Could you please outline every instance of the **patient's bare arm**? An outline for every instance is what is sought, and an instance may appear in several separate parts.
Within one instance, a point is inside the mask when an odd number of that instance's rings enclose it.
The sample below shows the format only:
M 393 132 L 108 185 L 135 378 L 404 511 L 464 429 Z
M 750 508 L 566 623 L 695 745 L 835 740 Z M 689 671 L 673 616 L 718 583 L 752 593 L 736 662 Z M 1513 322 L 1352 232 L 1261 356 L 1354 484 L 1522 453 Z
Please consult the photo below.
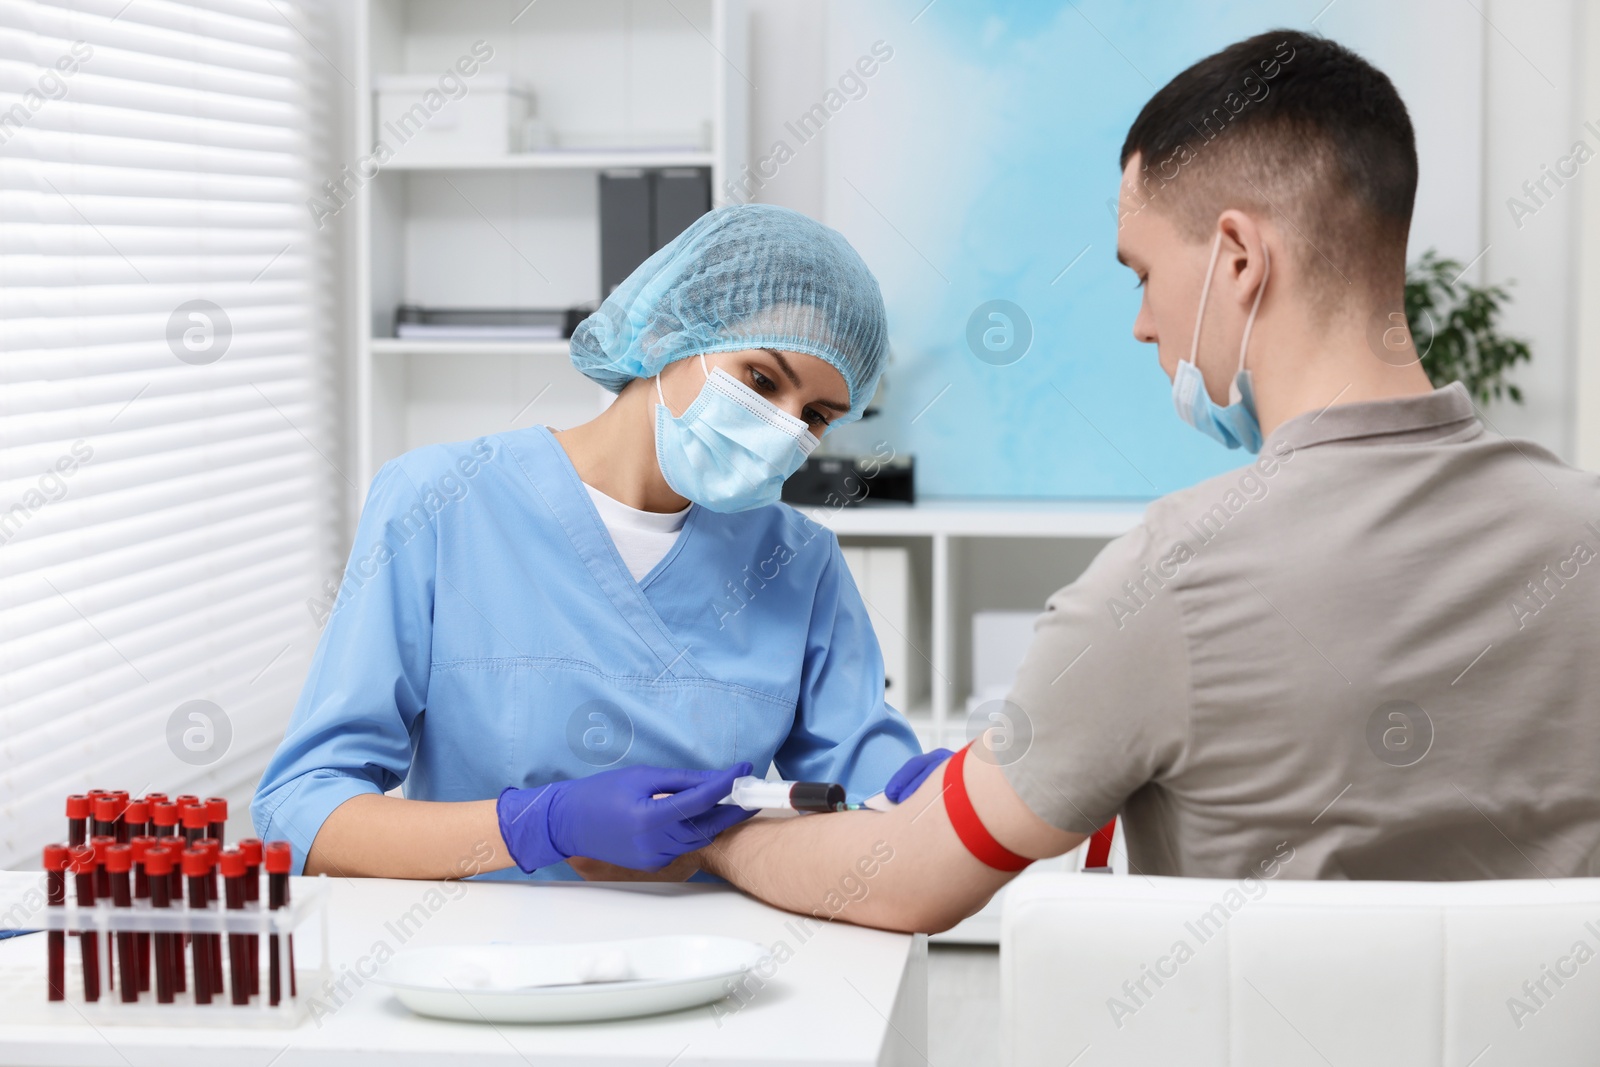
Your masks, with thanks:
M 702 866 L 768 903 L 794 912 L 892 930 L 933 932 L 944 931 L 975 911 L 1016 874 L 993 869 L 972 856 L 957 836 L 944 805 L 945 767 L 941 766 L 908 798 L 890 812 L 856 811 L 779 820 L 752 820 L 728 830 L 699 854 Z M 980 757 L 975 748 L 965 761 L 965 784 L 978 818 L 998 842 L 1014 853 L 1034 859 L 1059 855 L 1079 845 L 1086 835 L 1062 831 L 1042 821 L 1015 793 L 998 765 Z

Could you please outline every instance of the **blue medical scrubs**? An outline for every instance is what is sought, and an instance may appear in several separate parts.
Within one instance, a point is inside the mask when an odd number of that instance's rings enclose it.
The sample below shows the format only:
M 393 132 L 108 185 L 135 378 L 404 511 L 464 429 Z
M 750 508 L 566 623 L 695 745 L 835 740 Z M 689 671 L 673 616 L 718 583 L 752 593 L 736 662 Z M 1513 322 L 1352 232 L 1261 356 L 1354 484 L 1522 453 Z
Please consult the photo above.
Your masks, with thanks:
M 869 619 L 833 534 L 781 504 L 729 515 L 692 506 L 673 549 L 640 581 L 632 578 L 562 447 L 546 428 L 536 427 L 465 442 L 420 448 L 385 465 L 373 479 L 341 587 L 283 741 L 266 769 L 251 808 L 260 837 L 291 842 L 296 874 L 326 816 L 350 797 L 403 787 L 408 799 L 462 801 L 495 798 L 506 785 L 530 787 L 626 764 L 712 769 L 748 759 L 759 776 L 772 764 L 785 778 L 841 782 L 855 799 L 876 792 L 919 746 L 904 717 L 885 702 L 883 662 Z M 536 871 L 534 878 L 576 879 L 565 863 Z M 498 877 L 527 878 L 513 866 Z

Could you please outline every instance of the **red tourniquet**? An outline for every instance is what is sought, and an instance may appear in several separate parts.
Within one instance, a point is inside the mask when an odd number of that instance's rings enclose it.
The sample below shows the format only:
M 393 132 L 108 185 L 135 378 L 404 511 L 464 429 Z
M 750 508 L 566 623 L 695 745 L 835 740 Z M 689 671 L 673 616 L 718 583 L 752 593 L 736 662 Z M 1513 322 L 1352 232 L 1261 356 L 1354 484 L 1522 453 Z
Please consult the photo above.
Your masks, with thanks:
M 1110 851 L 1117 819 L 1114 817 L 1091 836 L 1084 868 L 1104 868 L 1110 866 Z
M 1034 861 L 1011 852 L 999 843 L 981 823 L 966 791 L 963 770 L 969 745 L 956 752 L 946 764 L 944 776 L 944 801 L 952 826 L 962 843 L 974 857 L 991 868 L 1003 871 L 1020 871 Z

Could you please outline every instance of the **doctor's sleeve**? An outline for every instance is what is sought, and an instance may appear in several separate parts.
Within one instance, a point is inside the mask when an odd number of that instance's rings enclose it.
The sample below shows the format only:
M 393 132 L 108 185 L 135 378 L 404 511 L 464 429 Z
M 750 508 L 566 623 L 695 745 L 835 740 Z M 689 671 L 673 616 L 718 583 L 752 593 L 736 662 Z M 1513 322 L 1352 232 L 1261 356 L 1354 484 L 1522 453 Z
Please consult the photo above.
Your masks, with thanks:
M 430 663 L 437 535 L 431 512 L 396 459 L 379 470 L 369 490 L 335 605 L 329 616 L 283 739 L 264 772 L 251 806 L 253 823 L 262 840 L 289 840 L 293 850 L 293 873 L 301 874 L 310 845 L 329 814 L 346 800 L 363 793 L 383 794 L 405 780 L 412 760 L 412 740 L 426 705 Z
M 880 791 L 896 769 L 922 749 L 904 716 L 886 702 L 883 658 L 867 609 L 849 571 L 836 538 L 830 533 L 825 538 L 829 556 L 818 579 L 807 638 L 794 726 L 773 761 L 786 779 L 839 782 L 854 801 Z

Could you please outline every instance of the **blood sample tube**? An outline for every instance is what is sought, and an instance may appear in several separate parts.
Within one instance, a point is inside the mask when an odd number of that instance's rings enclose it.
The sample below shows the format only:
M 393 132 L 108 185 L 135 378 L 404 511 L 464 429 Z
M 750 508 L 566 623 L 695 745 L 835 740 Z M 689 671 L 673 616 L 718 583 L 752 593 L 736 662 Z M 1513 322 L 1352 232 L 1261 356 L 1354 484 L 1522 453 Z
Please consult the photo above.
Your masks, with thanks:
M 111 897 L 114 908 L 132 910 L 130 875 L 132 864 L 131 845 L 115 844 L 106 849 L 104 861 L 111 887 Z M 137 962 L 134 952 L 134 932 L 120 929 L 115 934 L 117 962 L 122 1003 L 136 1002 L 138 998 L 138 981 Z
M 186 847 L 192 847 L 208 834 L 210 822 L 207 807 L 202 803 L 197 801 L 184 805 L 180 805 L 180 814 Z
M 95 851 L 98 868 L 96 874 L 96 890 L 97 898 L 105 898 L 110 896 L 109 881 L 103 868 L 104 856 L 104 850 L 116 842 L 114 836 L 103 834 L 96 834 L 90 838 L 89 844 Z
M 225 798 L 217 797 L 210 797 L 205 801 L 209 822 L 208 836 L 215 839 L 220 843 L 224 841 L 225 825 L 228 814 L 228 803 Z
M 115 836 L 114 828 L 117 811 L 117 802 L 114 794 L 107 793 L 94 798 L 91 805 L 92 817 L 92 836 Z
M 128 840 L 129 844 L 134 837 L 149 834 L 148 825 L 150 804 L 147 798 L 139 798 L 129 801 L 124 816 L 128 832 Z
M 170 899 L 181 905 L 184 898 L 182 875 L 181 854 L 184 846 L 182 840 L 177 837 L 181 814 L 177 803 L 163 800 L 152 805 L 151 814 L 154 835 L 171 845 L 173 854 L 170 866 L 168 894 Z M 173 978 L 176 990 L 181 992 L 187 989 L 182 952 L 187 943 L 187 935 L 175 931 L 173 938 L 176 963 Z
M 181 794 L 171 799 L 181 811 L 185 806 L 200 802 L 200 798 L 192 794 Z
M 156 998 L 158 1003 L 169 1004 L 173 1002 L 174 989 L 182 985 L 174 979 L 174 966 L 181 975 L 182 965 L 181 947 L 175 935 L 167 932 L 156 932 L 153 939 Z M 171 847 L 160 844 L 147 848 L 144 858 L 150 884 L 151 905 L 153 909 L 166 910 L 171 906 L 170 878 L 175 852 Z
M 191 914 L 203 913 L 208 907 L 206 891 L 206 874 L 209 867 L 209 857 L 205 850 L 190 848 L 182 852 L 182 873 L 187 884 L 188 909 Z M 194 1000 L 196 1004 L 210 1004 L 212 996 L 211 959 L 207 934 L 191 933 L 190 940 L 192 951 L 194 978 Z
M 207 901 L 214 901 L 219 899 L 217 862 L 221 849 L 220 844 L 211 838 L 202 838 L 193 846 L 207 853 L 211 866 L 207 874 Z
M 236 1005 L 248 1004 L 251 991 L 247 970 L 249 955 L 244 934 L 229 932 L 228 937 L 228 951 L 232 994 L 231 1002 Z M 244 907 L 244 882 L 246 871 L 245 857 L 238 849 L 227 849 L 219 854 L 227 910 L 242 911 Z
M 95 890 L 96 870 L 95 851 L 91 845 L 81 845 L 70 849 L 70 868 L 74 876 L 77 906 L 87 925 L 96 901 Z M 79 935 L 85 1001 L 97 1002 L 100 992 L 98 940 L 93 929 L 84 929 Z
M 130 839 L 134 870 L 133 896 L 135 901 L 151 899 L 151 890 L 147 862 L 148 850 L 157 845 L 157 839 L 151 836 L 139 835 Z M 148 931 L 140 931 L 135 934 L 135 950 L 138 962 L 139 988 L 140 993 L 150 990 L 150 935 Z
M 46 845 L 43 851 L 43 867 L 47 875 L 47 906 L 65 908 L 65 870 L 69 857 L 69 847 L 61 844 Z M 52 1001 L 65 1000 L 65 932 L 60 930 L 50 930 L 47 934 L 48 976 L 48 999 Z
M 220 897 L 218 883 L 218 874 L 220 846 L 214 838 L 203 838 L 194 845 L 207 855 L 206 890 L 208 903 L 217 903 L 220 909 Z M 222 991 L 221 980 L 222 972 L 222 943 L 220 935 L 206 935 L 212 962 L 213 990 L 215 994 L 220 995 Z
M 111 798 L 115 795 L 112 790 L 92 789 L 86 793 L 90 803 L 90 817 L 89 832 L 91 837 L 97 834 L 108 834 L 110 830 L 96 830 L 94 820 L 99 817 L 95 814 L 95 803 L 102 798 Z
M 68 821 L 68 846 L 73 847 L 84 844 L 88 837 L 86 825 L 91 813 L 90 799 L 84 794 L 72 794 L 66 798 L 66 813 Z
M 155 801 L 150 806 L 150 814 L 151 834 L 159 838 L 173 837 L 180 818 L 177 805 L 168 801 Z
M 94 876 L 96 900 L 109 901 L 111 893 L 109 872 L 105 865 L 107 850 L 116 843 L 115 838 L 109 835 L 97 835 L 90 838 L 90 845 L 93 851 L 95 866 Z M 114 957 L 113 941 L 109 932 L 106 935 L 104 959 L 105 959 L 105 982 L 107 990 L 115 988 Z M 98 938 L 97 933 L 90 936 Z
M 254 838 L 240 839 L 238 846 L 246 864 L 244 880 L 244 898 L 247 906 L 259 905 L 260 869 L 263 856 L 262 841 Z M 250 934 L 247 942 L 250 991 L 252 995 L 259 995 L 259 960 L 260 934 Z
M 126 844 L 130 836 L 126 819 L 126 810 L 130 801 L 130 796 L 128 792 L 123 790 L 117 790 L 112 793 L 115 803 L 112 834 L 117 838 L 118 843 Z
M 288 841 L 267 842 L 264 847 L 264 860 L 268 876 L 268 910 L 277 910 L 286 906 L 289 901 L 288 875 L 292 865 L 292 856 Z M 275 1007 L 280 1002 L 281 980 L 279 935 L 275 933 L 269 935 L 269 1003 Z M 290 997 L 295 995 L 293 983 L 292 935 L 287 939 L 289 954 L 287 963 L 290 985 Z
M 147 792 L 143 798 L 148 804 L 149 813 L 145 834 L 155 835 L 155 828 L 153 818 L 155 805 L 159 803 L 165 803 L 170 801 L 165 793 L 155 792 Z

